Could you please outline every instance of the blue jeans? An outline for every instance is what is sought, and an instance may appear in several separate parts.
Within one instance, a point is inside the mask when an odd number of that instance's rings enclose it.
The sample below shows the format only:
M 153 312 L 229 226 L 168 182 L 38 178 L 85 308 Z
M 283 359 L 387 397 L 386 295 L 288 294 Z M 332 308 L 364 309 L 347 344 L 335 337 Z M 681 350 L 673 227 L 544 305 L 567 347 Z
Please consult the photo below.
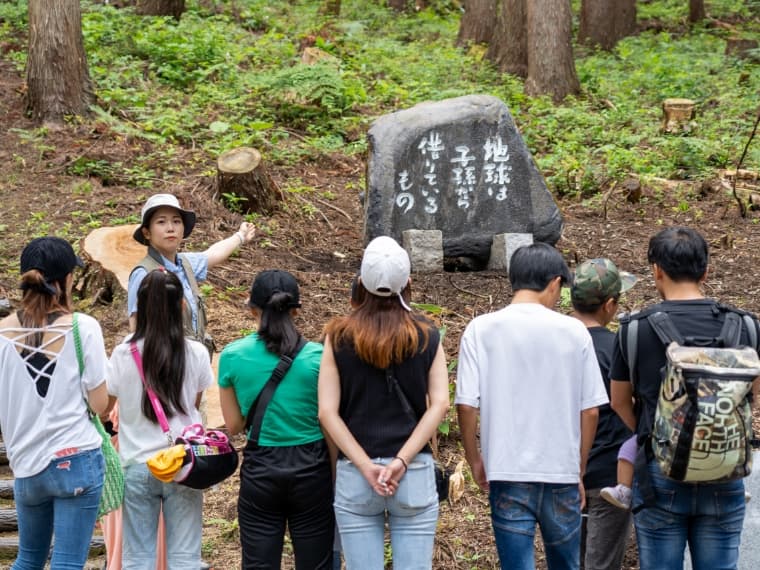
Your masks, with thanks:
M 57 570 L 70 569 L 81 570 L 86 562 L 99 504 L 104 475 L 104 460 L 100 448 L 53 460 L 42 472 L 33 476 L 16 479 L 14 483 L 14 497 L 17 511 L 20 544 L 17 558 L 11 570 L 41 570 L 47 561 L 53 534 L 55 538 L 50 567 Z
M 531 570 L 535 569 L 534 539 L 536 522 L 540 527 L 546 554 L 548 569 L 576 570 L 580 568 L 581 520 L 579 488 L 577 484 L 562 484 L 490 481 L 489 499 L 496 546 L 502 568 L 513 570 Z
M 683 483 L 669 479 L 662 475 L 656 461 L 651 461 L 648 466 L 650 481 L 655 494 L 655 506 L 643 508 L 634 515 L 641 570 L 682 570 L 685 548 L 688 542 L 693 570 L 728 570 L 737 568 L 740 538 L 745 511 L 744 486 L 742 479 L 720 483 Z M 634 480 L 633 507 L 640 505 L 642 500 L 639 484 Z
M 123 507 L 123 545 L 122 570 L 156 570 L 156 538 L 159 513 L 163 508 L 166 532 L 167 565 L 169 569 L 180 568 L 194 569 L 200 567 L 201 559 L 200 555 L 202 528 L 202 491 L 174 483 L 164 483 L 153 477 L 145 464 L 136 464 L 125 468 L 125 493 Z
M 386 497 L 380 496 L 374 491 L 358 469 L 349 460 L 338 460 L 335 495 L 335 511 L 347 570 L 371 570 L 384 568 L 384 539 L 386 512 L 389 521 L 394 568 L 400 570 L 429 570 L 432 566 L 433 547 L 439 508 L 433 469 L 433 457 L 428 453 L 420 453 L 410 462 L 394 496 Z M 381 458 L 373 461 L 383 464 L 388 463 L 392 458 Z

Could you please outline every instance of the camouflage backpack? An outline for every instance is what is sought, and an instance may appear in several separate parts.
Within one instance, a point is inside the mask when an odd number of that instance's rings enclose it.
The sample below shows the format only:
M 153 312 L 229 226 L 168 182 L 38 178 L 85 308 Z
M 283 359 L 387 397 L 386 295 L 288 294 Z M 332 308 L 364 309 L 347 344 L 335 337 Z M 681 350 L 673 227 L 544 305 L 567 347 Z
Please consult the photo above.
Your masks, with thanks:
M 752 467 L 752 423 L 751 404 L 753 380 L 760 375 L 760 359 L 755 348 L 738 347 L 744 320 L 752 347 L 757 347 L 757 336 L 754 321 L 751 317 L 727 309 L 725 321 L 719 336 L 706 346 L 697 339 L 682 337 L 666 312 L 656 312 L 646 317 L 652 328 L 666 347 L 667 362 L 663 374 L 650 443 L 663 475 L 679 481 L 694 482 L 729 480 L 748 476 Z M 634 363 L 637 325 L 629 330 L 629 361 Z

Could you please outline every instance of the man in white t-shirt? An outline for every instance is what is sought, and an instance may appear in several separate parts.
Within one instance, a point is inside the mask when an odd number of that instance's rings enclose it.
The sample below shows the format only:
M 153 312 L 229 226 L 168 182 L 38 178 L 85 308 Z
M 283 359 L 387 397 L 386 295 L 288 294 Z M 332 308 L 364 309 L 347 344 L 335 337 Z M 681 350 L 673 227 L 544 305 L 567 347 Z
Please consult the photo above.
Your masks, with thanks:
M 502 568 L 517 570 L 534 569 L 534 536 L 536 522 L 540 525 L 549 569 L 576 569 L 580 567 L 581 511 L 584 495 L 581 481 L 589 451 L 595 434 L 599 406 L 608 402 L 591 337 L 582 322 L 552 310 L 559 298 L 561 286 L 571 282 L 571 275 L 560 253 L 548 244 L 536 243 L 518 249 L 510 260 L 509 277 L 514 295 L 511 303 L 504 309 L 475 318 L 467 327 L 461 340 L 455 403 L 457 407 L 465 454 L 475 480 L 484 491 L 488 491 L 497 549 Z M 480 419 L 480 447 L 478 443 L 478 415 Z

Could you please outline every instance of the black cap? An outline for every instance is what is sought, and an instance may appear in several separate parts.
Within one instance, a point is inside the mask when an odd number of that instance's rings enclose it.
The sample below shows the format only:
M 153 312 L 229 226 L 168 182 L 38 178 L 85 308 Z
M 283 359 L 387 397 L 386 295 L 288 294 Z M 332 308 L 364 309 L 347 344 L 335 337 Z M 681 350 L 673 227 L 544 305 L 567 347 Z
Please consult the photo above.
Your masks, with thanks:
M 55 282 L 63 280 L 76 267 L 84 267 L 83 262 L 75 253 L 71 245 L 63 238 L 49 236 L 34 239 L 23 249 L 20 260 L 20 273 L 22 274 L 35 269 L 41 272 L 47 282 Z
M 293 275 L 286 271 L 280 270 L 265 270 L 257 275 L 253 283 L 250 291 L 249 306 L 264 309 L 269 302 L 272 296 L 277 293 L 289 293 L 292 298 L 289 308 L 297 308 L 301 306 L 300 301 L 299 287 L 297 281 Z

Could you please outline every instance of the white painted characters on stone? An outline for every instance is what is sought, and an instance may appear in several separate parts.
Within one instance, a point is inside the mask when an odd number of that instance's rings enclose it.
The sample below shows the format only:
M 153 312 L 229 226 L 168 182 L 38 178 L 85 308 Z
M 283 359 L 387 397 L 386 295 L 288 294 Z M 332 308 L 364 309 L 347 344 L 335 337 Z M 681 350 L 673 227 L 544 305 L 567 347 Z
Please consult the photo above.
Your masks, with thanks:
M 405 170 L 400 173 L 398 182 L 401 190 L 396 196 L 395 202 L 398 207 L 403 209 L 403 213 L 405 214 L 412 209 L 415 203 L 415 199 L 413 194 L 409 192 L 413 185 L 409 180 L 409 176 L 408 171 Z
M 484 162 L 485 182 L 487 185 L 487 193 L 489 197 L 495 197 L 496 200 L 503 201 L 507 196 L 507 186 L 511 181 L 509 172 L 512 170 L 512 166 L 508 164 L 510 156 L 508 150 L 508 145 L 502 142 L 501 136 L 487 138 L 483 147 L 484 151 Z
M 429 135 L 423 138 L 419 144 L 418 149 L 424 157 L 429 151 L 431 159 L 436 160 L 439 158 L 441 152 L 445 149 L 440 134 L 432 130 Z
M 469 164 L 477 159 L 472 154 L 471 156 L 469 146 L 461 145 L 454 148 L 460 154 L 449 161 L 457 166 L 451 169 L 456 187 L 455 191 L 458 197 L 457 206 L 463 209 L 468 209 L 470 205 L 470 195 L 474 190 L 477 179 L 475 175 L 475 166 Z

